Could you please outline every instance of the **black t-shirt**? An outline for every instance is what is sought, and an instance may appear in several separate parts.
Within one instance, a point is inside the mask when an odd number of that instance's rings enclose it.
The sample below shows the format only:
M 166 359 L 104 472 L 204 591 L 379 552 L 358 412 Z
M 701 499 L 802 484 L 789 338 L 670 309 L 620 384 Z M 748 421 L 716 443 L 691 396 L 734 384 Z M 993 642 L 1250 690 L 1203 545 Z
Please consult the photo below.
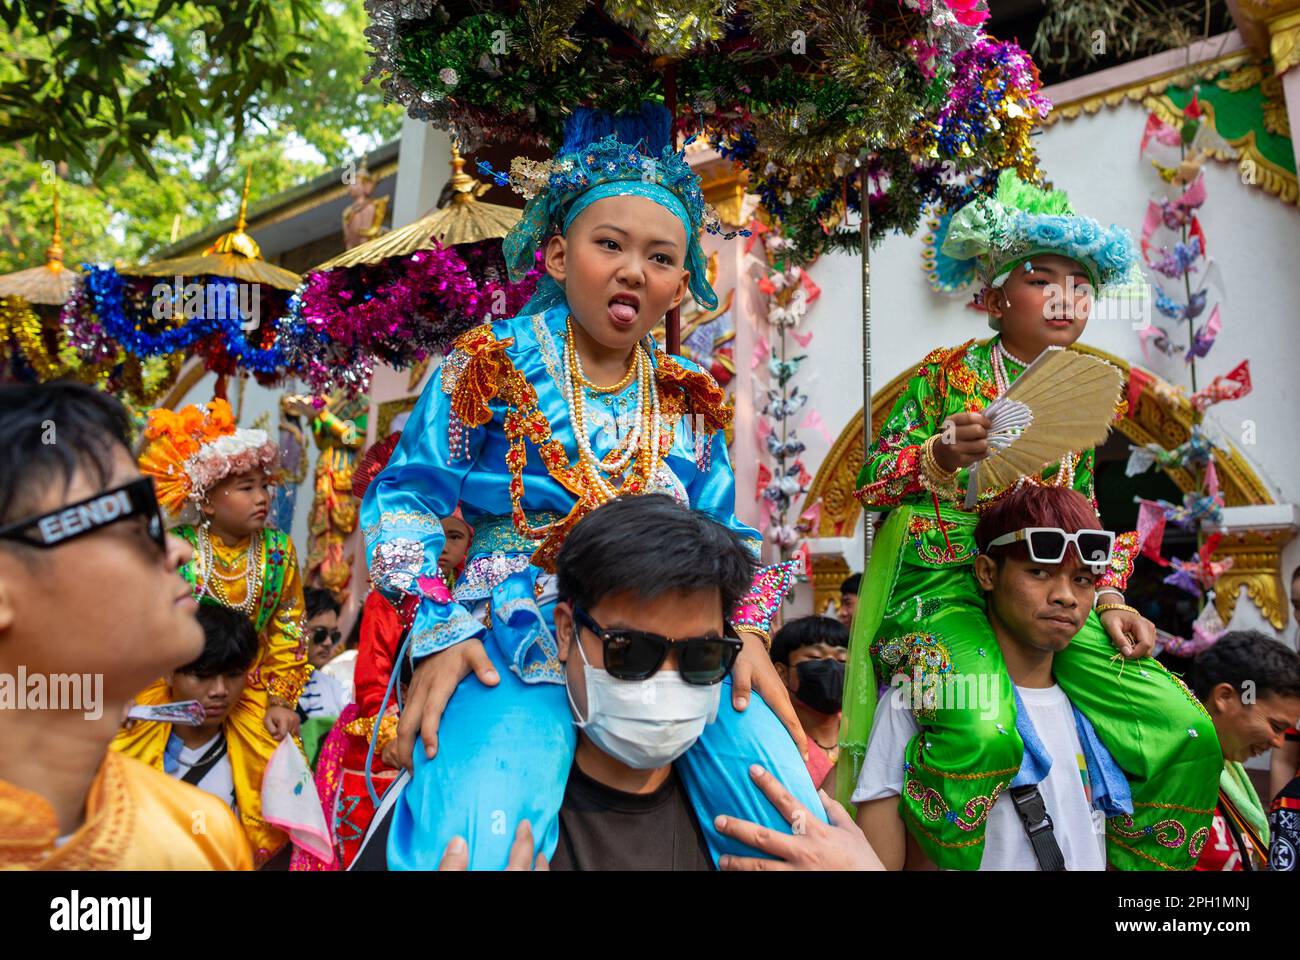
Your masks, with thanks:
M 703 871 L 715 868 L 683 786 L 675 770 L 656 792 L 640 795 L 613 790 L 582 773 L 575 763 L 570 773 L 560 813 L 559 841 L 549 868 L 556 871 L 632 870 L 637 871 Z

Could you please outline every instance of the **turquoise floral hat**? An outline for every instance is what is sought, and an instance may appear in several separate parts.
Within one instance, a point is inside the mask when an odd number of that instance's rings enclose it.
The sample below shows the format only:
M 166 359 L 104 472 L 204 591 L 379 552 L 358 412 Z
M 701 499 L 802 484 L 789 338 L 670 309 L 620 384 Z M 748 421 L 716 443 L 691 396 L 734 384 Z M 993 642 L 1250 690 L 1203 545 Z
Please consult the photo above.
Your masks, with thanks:
M 1012 169 L 1001 173 L 995 195 L 978 197 L 941 221 L 941 234 L 934 237 L 935 267 L 945 277 L 966 277 L 990 287 L 1000 287 L 1014 269 L 1036 256 L 1053 253 L 1075 260 L 1085 267 L 1095 293 L 1130 282 L 1137 267 L 1137 253 L 1129 230 L 1115 225 L 1103 228 L 1096 220 L 1076 214 L 1065 192 L 1047 189 L 1022 181 Z

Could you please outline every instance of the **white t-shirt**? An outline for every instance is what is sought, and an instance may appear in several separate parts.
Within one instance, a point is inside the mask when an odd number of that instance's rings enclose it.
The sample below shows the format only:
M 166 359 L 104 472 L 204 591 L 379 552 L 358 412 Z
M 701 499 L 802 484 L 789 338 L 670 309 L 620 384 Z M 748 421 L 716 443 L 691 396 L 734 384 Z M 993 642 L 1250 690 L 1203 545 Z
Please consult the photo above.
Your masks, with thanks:
M 227 802 L 233 810 L 237 810 L 231 763 L 227 750 L 195 786 L 203 790 Z M 177 779 L 183 778 L 216 743 L 224 733 L 220 732 L 208 741 L 194 748 L 182 746 L 178 759 L 178 767 L 170 774 Z
M 332 677 L 341 684 L 349 703 L 355 699 L 355 671 L 358 652 L 355 648 L 341 653 L 321 668 L 319 672 Z
M 300 694 L 298 703 L 307 716 L 337 717 L 350 700 L 341 683 L 331 675 L 318 671 L 314 671 Z
M 1054 762 L 1039 788 L 1052 821 L 1054 835 L 1063 854 L 1068 871 L 1105 870 L 1104 816 L 1091 810 L 1086 784 L 1086 767 L 1070 701 L 1058 685 L 1047 688 L 1016 688 L 1037 734 Z M 854 804 L 902 794 L 906 745 L 920 729 L 899 687 L 894 689 L 878 703 L 864 763 L 852 800 Z M 1010 796 L 1004 791 L 995 803 L 987 820 L 982 870 L 1039 870 L 1032 848 Z

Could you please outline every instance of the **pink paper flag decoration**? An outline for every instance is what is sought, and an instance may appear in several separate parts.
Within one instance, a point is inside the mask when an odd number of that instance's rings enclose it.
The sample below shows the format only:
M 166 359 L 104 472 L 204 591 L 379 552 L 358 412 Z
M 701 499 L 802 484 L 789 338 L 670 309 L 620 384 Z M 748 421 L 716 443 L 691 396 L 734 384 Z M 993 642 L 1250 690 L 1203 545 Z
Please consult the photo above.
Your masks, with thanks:
M 812 409 L 806 416 L 800 425 L 800 429 L 817 431 L 829 445 L 833 440 L 822 419 L 818 410 Z
M 799 518 L 800 524 L 810 531 L 816 531 L 820 524 L 822 509 L 822 501 L 819 499 L 804 511 Z
M 1165 512 L 1160 505 L 1144 499 L 1139 501 L 1140 508 L 1137 520 L 1137 530 L 1141 554 L 1163 566 L 1167 566 L 1169 562 L 1160 555 L 1166 521 Z
M 773 427 L 769 419 L 760 415 L 755 421 L 755 427 L 757 436 L 760 443 L 765 442 L 767 437 L 772 432 Z
M 760 335 L 759 340 L 755 343 L 751 360 L 751 369 L 755 369 L 761 364 L 766 363 L 771 350 L 770 345 L 765 336 Z
M 1145 151 L 1149 142 L 1153 137 L 1160 143 L 1167 146 L 1177 146 L 1180 141 L 1180 134 L 1178 130 L 1162 121 L 1156 114 L 1152 113 L 1148 117 L 1140 145 L 1140 153 Z
M 798 332 L 791 331 L 791 336 L 799 343 L 800 347 L 806 349 L 809 345 L 813 337 L 813 332 L 809 331 L 801 336 Z
M 807 271 L 801 269 L 801 283 L 806 293 L 807 299 L 807 303 L 811 306 L 821 294 L 821 289 L 811 278 Z

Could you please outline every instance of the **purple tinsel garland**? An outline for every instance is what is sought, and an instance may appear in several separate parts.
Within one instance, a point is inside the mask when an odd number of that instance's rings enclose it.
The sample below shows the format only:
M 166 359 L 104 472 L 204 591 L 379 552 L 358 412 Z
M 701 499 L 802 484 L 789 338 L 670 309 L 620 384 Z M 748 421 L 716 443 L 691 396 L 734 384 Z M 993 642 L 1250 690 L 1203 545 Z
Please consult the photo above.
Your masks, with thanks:
M 460 334 L 478 324 L 516 315 L 531 296 L 542 271 L 540 251 L 535 268 L 516 284 L 508 281 L 499 239 L 479 243 L 422 250 L 401 259 L 309 274 L 290 306 L 288 322 L 281 325 L 278 341 L 292 367 L 317 392 L 340 388 L 359 392 L 367 389 L 375 361 L 382 362 L 402 370 L 435 353 L 444 353 Z

